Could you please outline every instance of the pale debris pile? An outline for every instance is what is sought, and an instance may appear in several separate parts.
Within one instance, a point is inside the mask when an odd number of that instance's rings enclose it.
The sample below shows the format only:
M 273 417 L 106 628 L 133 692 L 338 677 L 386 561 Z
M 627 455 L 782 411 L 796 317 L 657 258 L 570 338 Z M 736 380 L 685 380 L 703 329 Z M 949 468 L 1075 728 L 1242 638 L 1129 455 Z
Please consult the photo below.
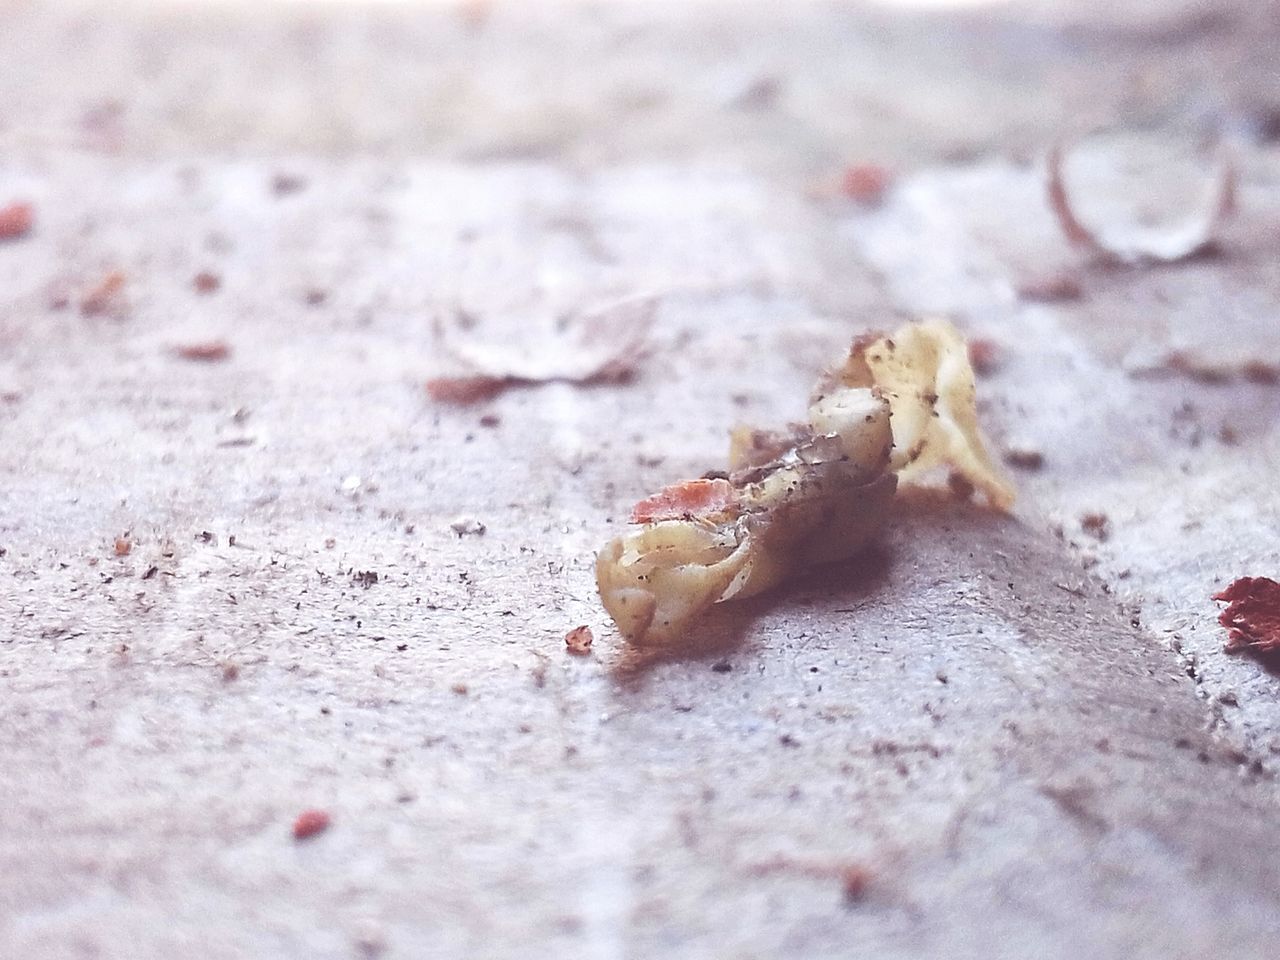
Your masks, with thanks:
M 624 381 L 635 372 L 644 355 L 659 300 L 652 296 L 638 296 L 599 306 L 572 316 L 558 336 L 542 337 L 525 344 L 467 342 L 456 340 L 441 323 L 436 325 L 436 337 L 443 351 L 469 372 L 461 375 L 433 377 L 426 382 L 427 395 L 437 402 L 464 405 L 486 400 L 513 386 L 560 382 L 582 385 Z M 627 331 L 627 335 L 619 338 L 619 331 Z
M 864 547 L 882 526 L 899 480 L 910 481 L 935 468 L 946 467 L 983 493 L 994 509 L 1009 510 L 1015 495 L 986 452 L 977 422 L 974 376 L 963 337 L 946 321 L 931 321 L 905 326 L 891 337 L 873 336 L 856 339 L 844 363 L 821 378 L 809 402 L 808 421 L 784 431 L 734 430 L 728 473 L 674 485 L 636 506 L 631 522 L 643 525 L 607 543 L 596 559 L 597 584 L 605 607 L 626 639 L 637 645 L 664 644 L 680 639 L 693 621 L 715 603 L 752 596 L 809 567 L 850 557 Z

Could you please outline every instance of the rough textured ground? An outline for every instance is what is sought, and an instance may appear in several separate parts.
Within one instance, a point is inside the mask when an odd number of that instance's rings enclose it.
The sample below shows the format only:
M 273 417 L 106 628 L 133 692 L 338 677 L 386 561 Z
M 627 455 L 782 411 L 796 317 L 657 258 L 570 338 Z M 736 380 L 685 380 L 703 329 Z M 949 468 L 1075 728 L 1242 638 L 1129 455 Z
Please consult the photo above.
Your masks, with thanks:
M 1280 387 L 1241 375 L 1243 363 L 1275 364 L 1280 256 L 1274 7 L 1186 4 L 1013 5 L 965 13 L 904 14 L 879 7 L 680 5 L 120 9 L 16 3 L 0 8 L 0 199 L 34 203 L 35 231 L 0 248 L 0 955 L 18 957 L 787 957 L 1271 957 L 1280 927 L 1280 841 L 1276 837 L 1280 679 L 1258 660 L 1224 654 L 1210 595 L 1238 574 L 1280 574 Z M 611 632 L 592 592 L 591 555 L 645 492 L 720 464 L 733 422 L 775 423 L 799 414 L 811 378 L 856 333 L 936 310 L 998 348 L 980 395 L 995 446 L 1041 451 L 1043 468 L 1013 471 L 1023 496 L 1008 519 L 933 492 L 905 495 L 876 551 L 718 616 L 679 655 L 637 658 Z M 1179 144 L 1217 123 L 1240 135 L 1241 212 L 1215 255 L 1173 267 L 1121 271 L 1084 264 L 1062 241 L 1043 202 L 1039 155 L 1058 135 L 1093 122 L 1152 127 Z M 638 292 L 659 298 L 650 357 L 629 385 L 525 388 L 461 410 L 430 403 L 423 379 L 455 370 L 432 334 L 437 324 L 478 342 L 539 343 L 572 333 L 583 310 Z M 1125 176 L 1114 143 L 1077 153 L 1071 173 L 1085 201 L 1166 212 L 1195 177 L 1167 162 Z M 889 162 L 899 177 L 879 208 L 861 208 L 828 189 L 845 162 Z M 1079 298 L 1037 303 L 1024 288 L 1062 271 L 1078 283 Z M 292 820 L 313 806 L 332 814 L 328 831 L 297 843 Z M 580 622 L 596 629 L 594 655 L 570 657 L 561 637 Z M 174 348 L 215 341 L 231 348 L 221 362 L 183 360 Z M 94 310 L 91 293 L 115 270 L 124 287 Z M 455 534 L 460 517 L 484 522 L 483 535 Z M 1178 350 L 1200 375 L 1168 369 Z

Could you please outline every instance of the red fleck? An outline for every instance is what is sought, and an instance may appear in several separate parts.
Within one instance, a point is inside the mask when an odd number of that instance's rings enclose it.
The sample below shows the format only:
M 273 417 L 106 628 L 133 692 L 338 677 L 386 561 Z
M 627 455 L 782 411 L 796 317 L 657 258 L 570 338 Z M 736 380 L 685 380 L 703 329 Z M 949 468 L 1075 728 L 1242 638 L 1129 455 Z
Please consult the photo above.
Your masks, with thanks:
M 632 510 L 631 523 L 646 523 L 660 520 L 704 516 L 726 510 L 734 501 L 734 493 L 732 485 L 724 479 L 698 479 L 683 482 L 666 487 L 658 493 L 638 503 Z
M 113 311 L 119 304 L 119 300 L 124 288 L 126 277 L 123 271 L 117 269 L 110 271 L 92 288 L 84 296 L 80 302 L 80 311 L 85 316 L 97 316 Z
M 229 345 L 223 341 L 207 341 L 179 346 L 174 348 L 175 355 L 183 359 L 200 362 L 217 362 L 227 359 L 231 351 Z
M 0 209 L 0 240 L 15 240 L 23 237 L 30 232 L 34 223 L 34 212 L 31 204 L 18 202 Z
M 866 163 L 852 165 L 845 169 L 841 177 L 840 189 L 844 196 L 863 204 L 874 204 L 879 202 L 890 185 L 892 178 L 888 170 L 880 165 Z
M 502 391 L 509 383 L 508 378 L 479 374 L 466 376 L 432 378 L 426 381 L 426 390 L 431 399 L 438 402 L 464 405 L 478 402 L 493 397 Z
M 999 366 L 999 349 L 993 340 L 983 338 L 976 338 L 969 341 L 968 350 L 970 364 L 978 375 L 988 375 L 994 372 Z
M 203 271 L 196 274 L 192 281 L 194 289 L 198 292 L 204 294 L 209 294 L 217 291 L 220 287 L 222 282 L 220 276 L 208 271 Z
M 590 626 L 582 625 L 569 631 L 565 636 L 565 641 L 568 652 L 580 656 L 590 654 L 594 638 Z
M 295 839 L 300 840 L 306 839 L 322 832 L 330 826 L 331 818 L 327 812 L 315 809 L 310 809 L 302 812 L 296 819 L 293 825 L 293 835 Z
M 126 556 L 131 552 L 132 546 L 131 540 L 126 537 L 118 537 L 114 543 L 114 551 L 116 556 L 121 557 Z
M 1233 652 L 1243 650 L 1262 652 L 1280 650 L 1280 583 L 1265 577 L 1242 577 L 1211 598 L 1228 604 L 1219 617 L 1219 623 L 1230 630 L 1226 649 Z

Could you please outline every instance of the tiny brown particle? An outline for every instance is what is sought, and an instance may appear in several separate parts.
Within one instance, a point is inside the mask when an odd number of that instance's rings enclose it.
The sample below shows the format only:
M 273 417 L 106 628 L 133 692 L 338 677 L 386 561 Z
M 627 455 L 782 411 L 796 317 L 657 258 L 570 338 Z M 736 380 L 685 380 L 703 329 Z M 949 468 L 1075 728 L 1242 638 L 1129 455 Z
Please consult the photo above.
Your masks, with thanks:
M 174 348 L 174 354 L 182 359 L 199 362 L 217 362 L 227 359 L 231 351 L 229 345 L 223 341 L 210 341 L 183 345 Z
M 984 338 L 976 338 L 969 341 L 968 349 L 970 362 L 975 372 L 982 377 L 995 372 L 999 365 L 999 350 L 997 346 L 992 340 Z
M 1109 521 L 1107 515 L 1102 513 L 1087 513 L 1080 518 L 1081 527 L 1087 533 L 1101 541 L 1105 541 L 1109 535 Z
M 222 672 L 222 678 L 224 682 L 232 682 L 239 678 L 240 669 L 237 664 L 231 663 L 224 666 Z
M 192 281 L 194 289 L 198 292 L 204 294 L 209 294 L 217 291 L 221 285 L 221 278 L 216 274 L 207 271 L 203 271 L 196 274 Z
M 18 202 L 0 209 L 0 240 L 17 240 L 27 235 L 32 228 L 34 221 L 34 213 L 31 204 Z
M 1242 374 L 1247 381 L 1254 383 L 1266 385 L 1274 385 L 1280 382 L 1280 366 L 1255 360 L 1245 363 L 1242 368 Z
M 296 840 L 307 839 L 324 831 L 329 827 L 331 820 L 329 814 L 320 810 L 310 809 L 302 812 L 296 819 L 293 825 L 293 835 Z
M 869 870 L 862 866 L 855 865 L 846 867 L 841 871 L 841 880 L 843 896 L 846 903 L 851 905 L 861 902 L 866 898 L 872 880 L 872 876 Z
M 1037 470 L 1043 467 L 1044 461 L 1043 454 L 1037 450 L 1025 448 L 1012 448 L 1005 451 L 1004 458 L 1005 462 L 1016 468 L 1028 470 Z
M 457 695 L 464 696 L 468 694 L 469 690 L 468 686 L 464 683 L 454 683 L 451 687 L 451 691 Z
M 1079 280 L 1072 274 L 1065 272 L 1057 272 L 1025 279 L 1020 285 L 1017 292 L 1022 299 L 1041 302 L 1059 302 L 1077 300 L 1084 294 Z
M 426 391 L 431 399 L 438 402 L 464 405 L 492 397 L 502 391 L 509 382 L 506 378 L 477 374 L 478 375 L 433 378 L 426 382 Z
M 482 427 L 491 428 L 497 427 L 501 422 L 501 418 L 495 414 L 486 414 L 479 419 L 479 423 Z
M 973 496 L 975 492 L 975 487 L 965 476 L 957 472 L 951 472 L 948 477 L 948 486 L 954 498 L 958 500 L 965 501 L 970 500 Z
M 581 625 L 569 631 L 565 636 L 565 642 L 568 652 L 576 655 L 583 656 L 590 654 L 594 639 L 593 634 L 589 626 Z
M 131 540 L 126 537 L 121 537 L 115 539 L 114 546 L 114 551 L 116 556 L 121 557 L 126 556 L 131 552 L 132 546 Z
M 83 316 L 97 316 L 110 312 L 119 305 L 119 298 L 123 291 L 126 278 L 123 271 L 117 269 L 107 272 L 99 282 L 84 295 L 80 302 L 80 310 Z

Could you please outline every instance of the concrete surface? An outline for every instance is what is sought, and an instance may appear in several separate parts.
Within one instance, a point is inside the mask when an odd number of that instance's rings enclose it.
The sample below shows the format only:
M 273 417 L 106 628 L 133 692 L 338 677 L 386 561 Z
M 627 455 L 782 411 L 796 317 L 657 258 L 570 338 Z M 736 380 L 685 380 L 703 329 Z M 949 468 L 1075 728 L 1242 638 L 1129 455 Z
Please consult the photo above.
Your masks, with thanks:
M 1275 362 L 1280 157 L 1265 135 L 1276 88 L 1274 7 L 1188 4 L 1024 5 L 920 15 L 867 6 L 677 6 L 403 8 L 75 7 L 19 3 L 0 8 L 0 197 L 33 201 L 37 229 L 0 253 L 0 957 L 956 957 L 1271 957 L 1280 925 L 1275 773 L 1280 764 L 1280 682 L 1264 662 L 1224 654 L 1209 595 L 1236 575 L 1280 572 L 1280 389 L 1233 375 L 1241 362 Z M 905 496 L 879 549 L 712 619 L 688 652 L 644 659 L 622 649 L 593 597 L 591 554 L 645 492 L 720 463 L 733 422 L 776 423 L 799 413 L 812 376 L 853 334 L 939 309 L 998 348 L 980 395 L 995 444 L 1040 449 L 1044 468 L 1014 474 L 1023 495 L 1012 519 L 929 492 Z M 1036 156 L 1088 109 L 1090 119 L 1198 132 L 1212 119 L 1243 135 L 1241 213 L 1215 257 L 1149 270 L 1109 271 L 1081 263 L 1060 239 L 1041 200 Z M 431 405 L 421 383 L 452 368 L 431 333 L 438 322 L 479 340 L 565 350 L 574 312 L 634 292 L 661 298 L 650 357 L 629 385 L 518 389 L 471 409 Z M 846 161 L 889 161 L 899 177 L 881 207 L 863 210 L 824 189 Z M 1036 304 L 1016 290 L 1063 270 L 1080 284 L 1079 300 Z M 1173 349 L 1226 371 L 1212 384 L 1161 369 Z M 298 843 L 290 825 L 308 807 L 331 813 L 329 830 Z M 561 637 L 581 622 L 597 631 L 592 657 L 570 657 Z M 173 349 L 220 340 L 231 348 L 223 362 L 184 361 Z M 124 289 L 85 316 L 84 297 L 118 269 Z M 1080 153 L 1082 183 L 1117 154 Z M 1080 525 L 1091 511 L 1108 516 L 1103 540 Z M 1175 176 L 1159 166 L 1142 181 L 1156 193 Z M 482 520 L 485 534 L 458 536 L 451 522 Z M 221 278 L 216 292 L 194 289 L 202 270 Z M 1095 195 L 1129 199 L 1132 178 Z

